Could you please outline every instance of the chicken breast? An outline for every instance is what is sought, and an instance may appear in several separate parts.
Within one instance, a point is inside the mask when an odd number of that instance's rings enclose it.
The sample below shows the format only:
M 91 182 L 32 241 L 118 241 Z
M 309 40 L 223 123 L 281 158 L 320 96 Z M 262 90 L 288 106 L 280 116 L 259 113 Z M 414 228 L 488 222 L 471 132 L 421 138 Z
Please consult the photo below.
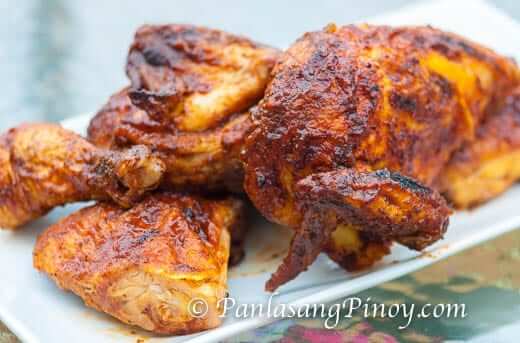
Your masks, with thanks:
M 498 113 L 489 115 L 485 122 L 478 128 L 475 140 L 465 145 L 455 153 L 450 162 L 440 176 L 439 187 L 455 207 L 462 209 L 473 207 L 501 194 L 520 178 L 520 87 L 505 99 L 503 107 Z
M 126 210 L 109 203 L 102 203 L 82 209 L 47 229 L 38 239 L 34 251 L 34 267 L 50 276 L 62 289 L 71 291 L 81 297 L 87 305 L 115 317 L 124 322 L 160 334 L 187 334 L 219 326 L 221 310 L 217 304 L 226 296 L 227 269 L 230 250 L 230 232 L 239 229 L 242 224 L 242 202 L 233 199 L 215 200 L 180 194 L 160 193 L 150 195 L 133 208 Z
M 355 237 L 357 241 L 366 241 L 365 235 L 376 237 L 377 253 L 366 259 L 363 252 L 356 251 L 364 265 L 381 257 L 385 250 L 385 241 L 396 241 L 412 249 L 420 250 L 442 238 L 448 225 L 450 208 L 434 185 L 455 152 L 464 145 L 475 140 L 477 130 L 490 113 L 498 113 L 505 99 L 520 83 L 520 71 L 513 61 L 463 37 L 429 27 L 397 27 L 362 25 L 329 26 L 323 30 L 304 34 L 279 58 L 264 97 L 252 112 L 254 128 L 246 140 L 243 157 L 245 165 L 245 191 L 265 217 L 277 223 L 291 227 L 295 232 L 289 253 L 283 264 L 266 286 L 271 291 L 304 271 L 323 249 L 345 246 L 344 242 L 329 242 L 336 239 Z M 331 253 L 335 260 L 341 260 L 342 251 Z M 333 233 L 338 229 L 345 232 Z

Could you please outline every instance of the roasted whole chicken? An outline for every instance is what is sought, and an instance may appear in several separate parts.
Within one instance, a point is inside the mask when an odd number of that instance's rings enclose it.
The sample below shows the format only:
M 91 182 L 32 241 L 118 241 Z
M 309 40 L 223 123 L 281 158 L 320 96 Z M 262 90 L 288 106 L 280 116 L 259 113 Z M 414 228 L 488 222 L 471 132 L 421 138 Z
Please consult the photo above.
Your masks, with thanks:
M 128 324 L 161 334 L 176 334 L 191 333 L 219 326 L 221 310 L 218 306 L 219 301 L 226 296 L 227 270 L 230 247 L 230 232 L 241 229 L 243 205 L 240 201 L 231 199 L 219 200 L 202 199 L 194 196 L 165 193 L 148 195 L 142 202 L 127 210 L 110 203 L 101 203 L 83 209 L 67 217 L 50 227 L 38 238 L 34 251 L 34 267 L 47 274 L 62 288 L 73 292 L 81 297 L 88 306 L 109 314 Z M 199 316 L 196 308 L 190 308 L 193 299 L 207 303 L 207 314 Z
M 514 62 L 464 38 L 428 27 L 392 27 L 366 25 L 338 27 L 331 25 L 321 31 L 307 33 L 288 49 L 279 59 L 263 99 L 253 112 L 254 130 L 247 139 L 243 158 L 245 165 L 245 189 L 255 206 L 270 220 L 291 227 L 295 232 L 288 255 L 265 287 L 271 291 L 293 278 L 308 267 L 322 250 L 334 249 L 329 255 L 345 267 L 352 269 L 376 262 L 388 249 L 387 242 L 396 241 L 410 248 L 420 250 L 441 238 L 447 227 L 450 208 L 439 192 L 443 169 L 450 164 L 452 155 L 478 138 L 478 132 L 493 115 L 499 115 L 506 99 L 520 83 L 520 71 Z M 456 168 L 457 156 L 450 166 Z M 346 240 L 336 244 L 335 239 Z
M 140 199 L 143 194 L 159 185 L 166 167 L 160 158 L 155 157 L 149 148 L 142 145 L 119 151 L 112 151 L 96 147 L 83 138 L 55 124 L 27 124 L 10 130 L 5 134 L 0 136 L 0 228 L 16 228 L 45 214 L 54 207 L 73 202 L 92 200 L 112 200 L 123 206 L 129 206 Z
M 279 53 L 273 49 L 221 31 L 186 25 L 166 25 L 162 26 L 144 26 L 138 30 L 128 56 L 127 73 L 131 81 L 131 86 L 114 95 L 92 121 L 88 131 L 89 140 L 100 147 L 123 148 L 138 144 L 146 145 L 161 156 L 168 170 L 163 183 L 170 188 L 181 189 L 221 190 L 242 191 L 243 171 L 239 156 L 245 137 L 251 126 L 248 110 L 262 97 L 272 68 Z

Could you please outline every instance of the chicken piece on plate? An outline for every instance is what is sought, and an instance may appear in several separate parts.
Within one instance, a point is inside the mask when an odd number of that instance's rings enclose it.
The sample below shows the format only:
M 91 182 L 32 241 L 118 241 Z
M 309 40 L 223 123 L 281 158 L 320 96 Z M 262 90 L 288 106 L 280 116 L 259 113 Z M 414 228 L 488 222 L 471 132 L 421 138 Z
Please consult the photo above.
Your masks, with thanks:
M 26 124 L 13 129 L 0 136 L 0 228 L 16 228 L 45 214 L 54 207 L 77 201 L 112 199 L 123 206 L 128 206 L 139 199 L 145 192 L 158 186 L 165 168 L 163 162 L 154 156 L 148 147 L 138 146 L 116 152 L 95 147 L 85 139 L 55 124 Z
M 81 297 L 86 305 L 113 316 L 126 323 L 160 334 L 186 334 L 217 327 L 221 322 L 219 301 L 226 296 L 228 260 L 230 252 L 230 232 L 239 229 L 242 223 L 243 207 L 241 201 L 233 199 L 205 199 L 188 195 L 165 193 L 157 193 L 148 196 L 140 203 L 126 210 L 109 203 L 99 203 L 76 212 L 47 229 L 38 239 L 34 251 L 34 266 L 51 277 L 62 289 L 71 291 Z
M 497 112 L 507 95 L 520 84 L 520 71 L 513 61 L 464 38 L 429 27 L 391 27 L 366 25 L 338 27 L 331 25 L 324 30 L 305 34 L 279 58 L 264 98 L 252 112 L 254 127 L 246 142 L 243 157 L 245 164 L 245 190 L 257 208 L 270 220 L 291 227 L 295 232 L 288 256 L 266 286 L 272 291 L 307 268 L 323 248 L 329 251 L 329 255 L 347 267 L 366 266 L 380 258 L 388 249 L 388 242 L 396 241 L 411 248 L 420 250 L 442 238 L 447 227 L 450 210 L 444 198 L 432 187 L 454 152 L 467 142 L 473 140 L 487 113 Z M 348 240 L 359 243 L 348 250 Z
M 506 98 L 504 106 L 496 115 L 491 114 L 477 131 L 475 140 L 465 145 L 455 153 L 450 162 L 440 177 L 440 188 L 449 200 L 458 208 L 463 209 L 473 207 L 502 193 L 520 178 L 520 87 Z
M 128 56 L 127 71 L 132 85 L 113 96 L 92 122 L 89 128 L 89 139 L 98 146 L 124 147 L 136 144 L 143 144 L 162 154 L 168 171 L 165 183 L 176 188 L 228 189 L 241 192 L 243 175 L 239 154 L 243 140 L 251 125 L 248 111 L 263 95 L 272 68 L 279 53 L 274 49 L 255 43 L 247 39 L 216 30 L 188 25 L 166 25 L 162 26 L 144 26 L 138 30 Z
M 239 156 L 245 137 L 251 126 L 251 122 L 248 113 L 236 115 L 227 122 L 216 128 L 201 132 L 180 132 L 172 124 L 155 121 L 144 111 L 132 104 L 128 95 L 128 89 L 124 89 L 111 97 L 109 101 L 98 113 L 89 126 L 88 135 L 90 141 L 97 146 L 115 149 L 127 148 L 137 144 L 144 145 L 150 147 L 166 166 L 166 174 L 163 180 L 163 187 L 188 190 L 212 191 L 229 190 L 238 193 L 242 192 L 243 170 Z

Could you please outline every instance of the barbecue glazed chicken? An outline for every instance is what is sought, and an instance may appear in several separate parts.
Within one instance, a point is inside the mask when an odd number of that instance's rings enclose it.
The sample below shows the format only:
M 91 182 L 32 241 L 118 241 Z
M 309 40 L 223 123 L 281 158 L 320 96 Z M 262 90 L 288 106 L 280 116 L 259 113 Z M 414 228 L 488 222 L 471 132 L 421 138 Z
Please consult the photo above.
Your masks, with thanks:
M 176 334 L 191 333 L 219 326 L 221 310 L 218 306 L 219 301 L 226 296 L 227 267 L 230 250 L 230 231 L 240 229 L 243 204 L 237 200 L 209 200 L 187 195 L 160 193 L 148 196 L 142 202 L 127 211 L 109 203 L 102 203 L 80 210 L 47 229 L 38 239 L 34 252 L 34 264 L 37 269 L 46 273 L 62 288 L 73 292 L 81 297 L 87 305 L 111 315 L 126 323 L 160 334 Z M 206 301 L 208 313 L 199 317 L 203 304 L 189 303 L 193 298 Z
M 148 147 L 138 146 L 116 152 L 98 148 L 79 136 L 55 124 L 26 124 L 13 129 L 0 136 L 0 228 L 16 228 L 45 214 L 54 207 L 73 202 L 91 200 L 112 200 L 123 206 L 127 206 L 136 201 L 146 192 L 159 184 L 165 168 L 163 162 L 154 156 Z
M 219 300 L 226 296 L 227 265 L 240 259 L 243 234 L 243 204 L 240 200 L 190 195 L 185 191 L 220 192 L 246 192 L 258 210 L 270 220 L 295 230 L 286 258 L 265 286 L 271 292 L 308 268 L 322 251 L 349 272 L 369 267 L 389 253 L 393 242 L 421 251 L 443 237 L 452 207 L 465 209 L 498 195 L 520 178 L 520 71 L 515 62 L 461 37 L 429 27 L 331 26 L 298 39 L 285 53 L 221 31 L 187 25 L 165 25 L 140 27 L 129 52 L 126 70 L 131 85 L 114 94 L 89 124 L 88 141 L 58 126 L 49 124 L 22 125 L 0 136 L 0 227 L 14 228 L 40 216 L 56 206 L 76 201 L 99 200 L 98 204 L 80 210 L 50 227 L 39 237 L 34 252 L 34 267 L 48 274 L 60 287 L 78 294 L 86 304 L 128 323 L 161 334 L 184 334 L 216 327 L 220 324 Z M 190 300 L 203 299 L 209 308 L 206 316 L 196 317 Z
M 128 56 L 127 73 L 131 81 L 131 86 L 114 95 L 92 121 L 88 131 L 90 141 L 99 146 L 114 148 L 123 148 L 138 144 L 146 145 L 159 154 L 166 164 L 167 174 L 164 180 L 165 185 L 178 189 L 227 190 L 242 192 L 243 172 L 239 156 L 243 141 L 251 126 L 248 110 L 262 97 L 277 55 L 279 51 L 252 42 L 246 39 L 219 31 L 187 25 L 167 25 L 163 26 L 144 26 L 138 30 Z
M 520 73 L 514 62 L 463 38 L 428 27 L 337 26 L 331 25 L 322 31 L 305 34 L 279 58 L 264 98 L 253 112 L 254 129 L 247 140 L 243 158 L 245 165 L 245 190 L 257 208 L 270 220 L 291 227 L 295 232 L 288 255 L 265 287 L 271 291 L 295 277 L 309 266 L 323 248 L 335 260 L 348 269 L 355 269 L 372 264 L 386 254 L 390 243 L 396 241 L 410 248 L 420 250 L 442 238 L 447 226 L 450 208 L 438 191 L 439 176 L 452 155 L 464 145 L 477 139 L 477 132 L 488 117 L 499 113 L 506 97 L 520 84 Z

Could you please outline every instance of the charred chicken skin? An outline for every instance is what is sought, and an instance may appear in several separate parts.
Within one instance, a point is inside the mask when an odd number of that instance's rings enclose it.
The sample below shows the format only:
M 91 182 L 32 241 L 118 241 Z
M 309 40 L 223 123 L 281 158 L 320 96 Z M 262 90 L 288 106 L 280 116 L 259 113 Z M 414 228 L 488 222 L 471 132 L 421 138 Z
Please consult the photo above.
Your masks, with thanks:
M 43 215 L 54 207 L 73 202 L 91 200 L 112 200 L 123 206 L 128 206 L 139 199 L 145 192 L 156 187 L 160 183 L 165 167 L 162 161 L 154 156 L 149 148 L 141 145 L 116 152 L 95 147 L 85 139 L 57 125 L 51 124 L 27 124 L 10 130 L 0 137 L 0 228 L 15 228 Z
M 253 112 L 254 128 L 247 140 L 243 157 L 245 164 L 245 190 L 257 208 L 270 220 L 290 227 L 296 231 L 287 257 L 265 287 L 271 291 L 293 278 L 310 265 L 322 249 L 329 250 L 329 255 L 346 267 L 353 269 L 373 263 L 385 254 L 392 240 L 411 248 L 420 250 L 440 239 L 446 230 L 450 209 L 434 186 L 454 153 L 465 144 L 475 140 L 477 131 L 488 115 L 498 113 L 505 99 L 520 83 L 520 72 L 513 61 L 458 36 L 428 27 L 407 27 L 397 28 L 364 25 L 338 27 L 331 25 L 322 31 L 305 34 L 279 58 L 264 98 Z M 355 243 L 336 242 L 336 238 Z
M 127 210 L 110 203 L 102 203 L 80 210 L 47 229 L 38 239 L 34 251 L 34 264 L 37 269 L 47 274 L 62 288 L 73 292 L 82 298 L 87 305 L 113 316 L 126 323 L 160 334 L 176 334 L 191 333 L 219 326 L 221 310 L 217 303 L 226 295 L 227 267 L 230 250 L 230 232 L 238 229 L 241 224 L 242 204 L 237 200 L 209 200 L 192 196 L 166 193 L 158 193 L 146 197 L 142 202 Z M 203 299 L 209 307 L 206 315 L 198 316 L 197 308 L 192 308 L 191 299 Z
M 167 185 L 179 189 L 199 188 L 212 190 L 225 189 L 235 191 L 242 191 L 243 172 L 239 156 L 243 141 L 251 126 L 248 110 L 262 97 L 277 55 L 279 51 L 252 42 L 246 39 L 219 31 L 187 25 L 166 25 L 162 26 L 144 26 L 138 30 L 128 56 L 127 73 L 131 81 L 131 86 L 114 95 L 93 120 L 88 131 L 90 140 L 96 145 L 114 148 L 143 144 L 160 154 L 167 167 L 167 175 L 164 180 Z

